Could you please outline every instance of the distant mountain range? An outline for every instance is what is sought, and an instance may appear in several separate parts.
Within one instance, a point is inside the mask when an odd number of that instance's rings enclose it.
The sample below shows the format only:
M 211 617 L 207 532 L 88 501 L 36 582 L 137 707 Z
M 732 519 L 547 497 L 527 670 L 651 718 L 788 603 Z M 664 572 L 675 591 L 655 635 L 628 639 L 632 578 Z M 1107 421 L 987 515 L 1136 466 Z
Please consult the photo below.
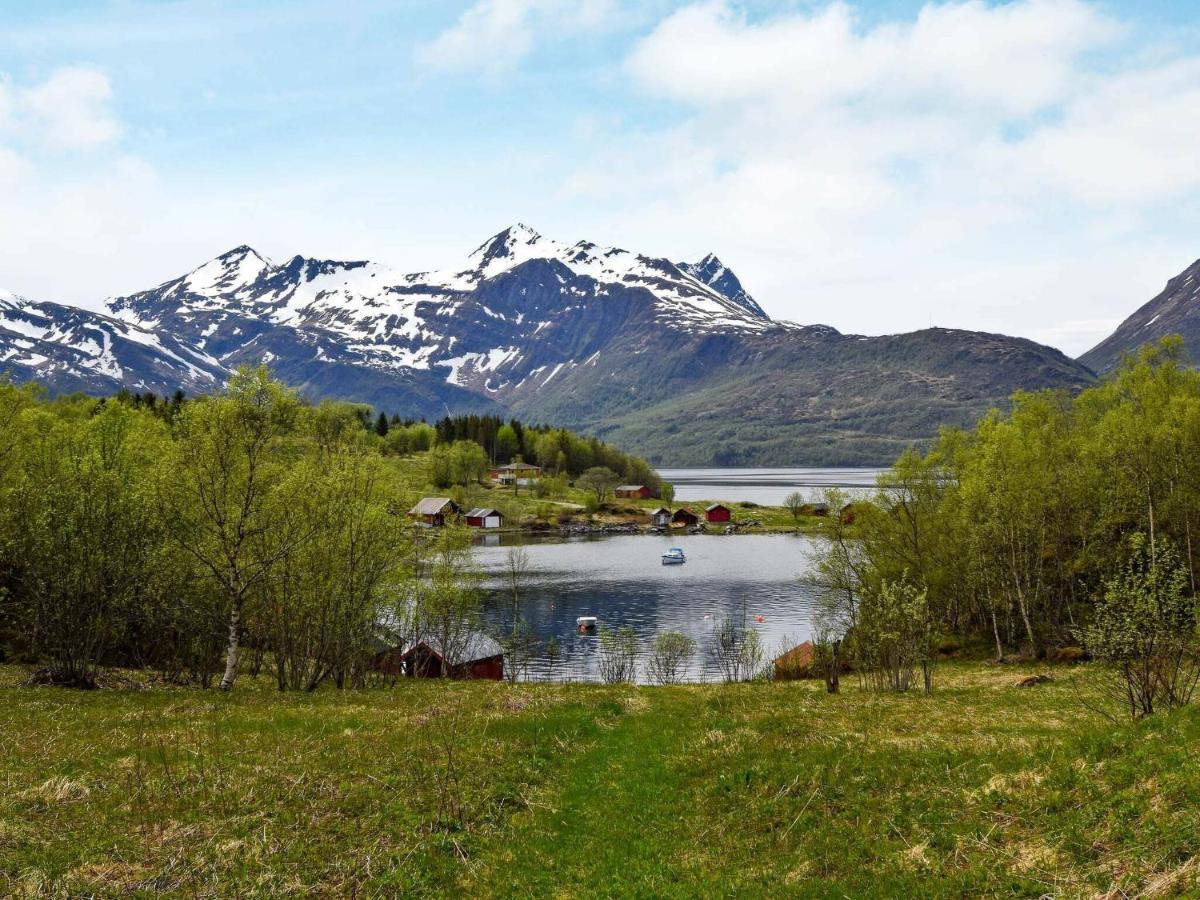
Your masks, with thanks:
M 845 335 L 827 326 L 772 321 L 732 272 L 712 254 L 697 263 L 675 262 L 584 242 L 564 245 L 519 224 L 487 240 L 454 272 L 403 274 L 372 262 L 319 260 L 297 256 L 278 265 L 247 246 L 237 247 L 154 289 L 106 300 L 107 315 L 0 293 L 0 367 L 19 379 L 39 379 L 55 390 L 108 394 L 120 389 L 203 392 L 219 386 L 237 364 L 261 362 L 313 399 L 329 397 L 366 402 L 389 413 L 430 418 L 466 411 L 511 414 L 591 432 L 663 465 L 873 464 L 890 462 L 906 445 L 929 438 L 944 424 L 966 425 L 1019 388 L 1082 387 L 1093 381 L 1093 372 L 1054 349 L 1021 338 L 946 329 L 876 337 Z

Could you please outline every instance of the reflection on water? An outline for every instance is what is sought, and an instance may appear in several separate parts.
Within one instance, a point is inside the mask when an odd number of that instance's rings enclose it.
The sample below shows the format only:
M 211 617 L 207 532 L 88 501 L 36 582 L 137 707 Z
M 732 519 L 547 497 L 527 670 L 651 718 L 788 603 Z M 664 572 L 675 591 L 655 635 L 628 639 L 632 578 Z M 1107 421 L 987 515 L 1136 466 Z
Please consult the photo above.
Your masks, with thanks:
M 478 545 L 475 556 L 488 575 L 486 618 L 492 630 L 504 629 L 510 605 L 502 575 L 508 548 L 515 542 L 524 544 L 535 571 L 522 594 L 522 612 L 543 645 L 552 637 L 558 640 L 561 656 L 555 667 L 542 651 L 531 668 L 530 678 L 565 680 L 598 680 L 597 636 L 577 634 L 575 620 L 580 615 L 596 615 L 603 627 L 631 626 L 637 634 L 640 651 L 639 677 L 644 677 L 645 663 L 655 636 L 665 630 L 678 630 L 694 638 L 699 645 L 687 680 L 714 680 L 719 676 L 704 650 L 716 621 L 731 616 L 759 632 L 768 655 L 810 637 L 813 589 L 801 582 L 817 538 L 796 535 L 686 536 L 620 536 L 537 542 L 505 535 L 501 545 Z M 674 545 L 684 549 L 689 561 L 681 566 L 662 566 L 661 554 Z
M 750 501 L 764 505 L 781 505 L 785 496 L 798 490 L 809 499 L 817 499 L 826 488 L 837 487 L 850 494 L 862 494 L 872 489 L 881 470 L 873 468 L 668 468 L 657 470 L 663 478 L 675 486 L 677 500 L 686 501 L 703 499 L 730 502 Z

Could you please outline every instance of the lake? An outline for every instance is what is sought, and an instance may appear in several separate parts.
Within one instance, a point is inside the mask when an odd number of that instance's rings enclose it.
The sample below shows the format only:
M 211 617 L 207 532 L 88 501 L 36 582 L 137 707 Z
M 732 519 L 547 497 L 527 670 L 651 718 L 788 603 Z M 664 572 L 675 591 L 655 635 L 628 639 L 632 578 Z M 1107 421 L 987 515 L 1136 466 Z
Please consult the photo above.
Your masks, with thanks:
M 874 468 L 663 468 L 658 470 L 661 477 L 675 486 L 675 499 L 680 501 L 717 500 L 728 502 L 752 501 L 761 505 L 782 505 L 784 498 L 794 491 L 799 491 L 810 499 L 817 499 L 826 488 L 837 487 L 851 494 L 863 494 L 873 489 L 878 475 L 885 470 Z
M 485 615 L 490 629 L 502 629 L 508 621 L 508 600 L 502 574 L 509 546 L 524 546 L 536 571 L 522 594 L 522 613 L 543 644 L 553 636 L 559 641 L 561 658 L 554 667 L 544 653 L 534 660 L 529 678 L 598 681 L 597 635 L 579 635 L 574 622 L 579 615 L 596 615 L 604 627 L 632 626 L 640 643 L 639 680 L 645 680 L 645 662 L 656 634 L 675 629 L 693 637 L 699 645 L 687 681 L 717 680 L 718 673 L 706 656 L 704 644 L 718 621 L 729 616 L 759 631 L 768 657 L 811 636 L 813 589 L 801 583 L 818 538 L 796 535 L 620 536 L 539 541 L 505 534 L 498 545 L 476 547 L 476 559 L 487 574 L 488 601 Z M 684 549 L 689 561 L 682 566 L 662 566 L 661 554 L 674 545 Z

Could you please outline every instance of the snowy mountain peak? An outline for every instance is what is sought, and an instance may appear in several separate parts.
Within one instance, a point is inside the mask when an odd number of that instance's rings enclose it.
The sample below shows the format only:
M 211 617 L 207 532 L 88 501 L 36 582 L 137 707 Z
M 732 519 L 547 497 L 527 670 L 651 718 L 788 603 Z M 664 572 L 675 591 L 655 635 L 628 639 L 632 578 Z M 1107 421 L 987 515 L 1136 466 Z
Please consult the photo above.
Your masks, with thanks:
M 233 293 L 251 284 L 266 271 L 272 268 L 272 263 L 247 245 L 240 245 L 218 256 L 195 269 L 182 279 L 180 287 L 187 292 L 208 296 Z
M 488 269 L 495 262 L 514 264 L 531 255 L 528 251 L 535 245 L 542 241 L 542 237 L 537 231 L 522 223 L 518 223 L 502 231 L 485 242 L 471 254 L 469 261 L 476 267 L 482 270 Z
M 755 315 L 765 317 L 766 313 L 744 288 L 737 277 L 715 254 L 710 252 L 699 263 L 678 263 L 680 270 L 716 291 L 743 309 Z

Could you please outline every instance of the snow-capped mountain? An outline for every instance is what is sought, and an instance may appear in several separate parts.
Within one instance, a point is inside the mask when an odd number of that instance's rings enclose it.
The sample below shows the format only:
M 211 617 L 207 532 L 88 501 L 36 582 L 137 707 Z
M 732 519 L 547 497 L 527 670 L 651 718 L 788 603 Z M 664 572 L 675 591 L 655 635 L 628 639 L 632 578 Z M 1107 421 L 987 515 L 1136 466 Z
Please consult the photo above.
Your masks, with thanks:
M 39 377 L 60 389 L 108 390 L 113 383 L 163 390 L 173 377 L 188 390 L 203 390 L 238 364 L 266 362 L 277 375 L 311 396 L 363 401 L 394 414 L 430 417 L 463 412 L 511 413 L 604 434 L 663 462 L 882 462 L 909 441 L 929 436 L 942 424 L 965 422 L 1019 388 L 1085 384 L 1091 375 L 1052 349 L 1017 339 L 942 330 L 879 338 L 842 335 L 829 327 L 773 322 L 716 255 L 684 264 L 581 241 L 566 245 L 519 224 L 494 235 L 449 272 L 402 273 L 377 263 L 293 257 L 279 264 L 243 245 L 151 290 L 107 300 L 110 317 L 72 311 L 80 320 L 71 325 L 69 308 L 20 301 L 23 310 L 42 309 L 42 334 L 59 352 L 35 351 L 48 365 L 17 368 L 18 377 Z M 0 354 L 32 353 L 19 332 L 5 333 L 0 322 Z M 95 338 L 96 353 L 79 355 L 97 328 L 111 336 L 112 345 Z M 139 341 L 155 353 L 140 364 L 128 348 Z M 92 378 L 102 359 L 106 381 Z
M 276 338 L 279 327 L 295 330 L 291 339 L 310 343 L 314 360 L 323 360 L 317 334 L 334 336 L 345 344 L 340 350 L 361 365 L 381 371 L 439 371 L 449 383 L 466 387 L 476 382 L 491 394 L 533 375 L 535 366 L 522 365 L 534 358 L 549 365 L 579 363 L 595 350 L 546 358 L 529 347 L 551 348 L 578 319 L 629 313 L 635 305 L 640 318 L 664 328 L 690 332 L 756 333 L 785 327 L 772 322 L 729 272 L 712 256 L 695 265 L 673 263 L 583 242 L 569 246 L 546 238 L 522 224 L 501 232 L 471 253 L 462 268 L 454 272 L 403 274 L 372 262 L 316 260 L 297 256 L 277 266 L 244 245 L 150 291 L 108 301 L 112 315 L 149 329 L 165 329 L 222 358 L 274 352 L 263 345 Z
M 59 392 L 76 391 L 108 394 L 125 387 L 165 392 L 179 388 L 194 392 L 208 391 L 223 382 L 229 371 L 218 361 L 170 335 L 157 333 L 139 326 L 80 309 L 47 302 L 36 302 L 0 289 L 0 372 L 9 372 L 16 380 L 39 380 L 54 386 Z

